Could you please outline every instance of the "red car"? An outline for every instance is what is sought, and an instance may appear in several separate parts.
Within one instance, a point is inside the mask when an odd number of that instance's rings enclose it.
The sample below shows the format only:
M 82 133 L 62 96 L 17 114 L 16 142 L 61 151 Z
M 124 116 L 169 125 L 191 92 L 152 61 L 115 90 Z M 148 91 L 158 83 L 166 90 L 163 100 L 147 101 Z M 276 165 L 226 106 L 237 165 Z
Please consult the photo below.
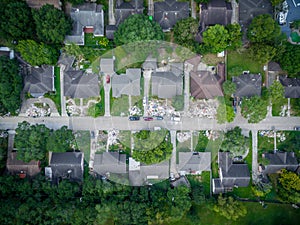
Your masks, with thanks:
M 109 84 L 110 82 L 110 76 L 108 74 L 106 77 L 106 83 Z
M 144 117 L 142 118 L 146 121 L 152 121 L 153 119 L 153 117 Z

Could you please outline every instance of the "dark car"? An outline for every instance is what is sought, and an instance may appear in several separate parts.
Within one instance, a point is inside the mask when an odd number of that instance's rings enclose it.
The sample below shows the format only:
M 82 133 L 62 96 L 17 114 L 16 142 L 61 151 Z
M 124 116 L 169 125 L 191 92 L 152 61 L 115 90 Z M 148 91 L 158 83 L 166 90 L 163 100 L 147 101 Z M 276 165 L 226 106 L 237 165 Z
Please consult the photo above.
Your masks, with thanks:
M 142 118 L 146 121 L 152 121 L 153 119 L 153 117 L 144 117 Z
M 129 119 L 131 121 L 136 121 L 140 120 L 140 117 L 138 116 L 130 116 Z
M 156 116 L 156 119 L 159 120 L 163 120 L 163 117 L 161 116 Z
M 300 131 L 300 126 L 295 126 L 294 129 L 296 131 Z

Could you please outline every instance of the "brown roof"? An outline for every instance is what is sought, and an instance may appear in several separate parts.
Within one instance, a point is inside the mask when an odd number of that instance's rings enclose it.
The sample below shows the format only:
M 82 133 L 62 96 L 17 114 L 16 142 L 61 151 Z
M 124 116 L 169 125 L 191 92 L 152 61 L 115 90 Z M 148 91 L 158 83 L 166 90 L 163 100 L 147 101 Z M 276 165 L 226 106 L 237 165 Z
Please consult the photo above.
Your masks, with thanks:
M 7 161 L 7 169 L 10 174 L 20 174 L 22 171 L 29 176 L 33 176 L 40 172 L 40 170 L 39 166 L 40 162 L 39 161 L 35 161 L 33 160 L 28 163 L 26 163 L 22 161 L 17 159 L 17 152 L 10 152 Z
M 61 4 L 60 0 L 26 0 L 27 3 L 30 8 L 38 9 L 42 7 L 44 5 L 49 4 L 54 6 L 55 8 L 60 9 L 61 9 Z
M 197 71 L 197 68 L 199 64 L 201 61 L 201 56 L 199 55 L 198 55 L 194 56 L 195 57 L 189 59 L 184 62 L 187 64 L 188 64 L 192 65 L 193 69 L 191 70 L 195 72 Z

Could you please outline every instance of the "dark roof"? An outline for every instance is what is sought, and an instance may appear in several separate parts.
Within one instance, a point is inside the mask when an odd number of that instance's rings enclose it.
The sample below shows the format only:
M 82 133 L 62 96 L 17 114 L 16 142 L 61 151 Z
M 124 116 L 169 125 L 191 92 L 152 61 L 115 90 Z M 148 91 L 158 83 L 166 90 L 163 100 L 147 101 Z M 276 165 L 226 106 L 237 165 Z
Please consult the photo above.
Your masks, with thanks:
M 42 66 L 37 68 L 33 67 L 31 67 L 31 72 L 27 75 L 25 76 L 24 83 L 24 90 L 27 94 L 28 91 L 32 96 L 37 97 L 43 96 L 46 92 L 54 91 L 54 66 L 44 65 Z
M 268 63 L 268 71 L 282 71 L 282 70 L 279 64 L 273 61 L 272 61 Z
M 209 3 L 201 5 L 201 9 L 200 20 L 203 27 L 204 28 L 207 26 L 217 25 L 215 24 L 227 25 L 231 23 L 232 13 L 232 6 L 230 2 L 226 2 L 225 0 L 210 0 Z
M 187 2 L 178 2 L 175 0 L 166 0 L 162 2 L 155 2 L 154 5 L 154 20 L 159 23 L 163 30 L 170 30 L 176 23 L 178 21 L 182 19 L 190 17 L 189 16 L 189 3 Z
M 116 2 L 115 12 L 116 26 L 117 26 L 122 23 L 126 19 L 130 16 L 136 14 L 143 14 L 144 7 L 143 6 L 143 0 L 132 0 L 128 2 L 129 1 L 126 1 L 120 0 Z
M 268 174 L 275 173 L 280 170 L 282 169 L 286 169 L 290 170 L 295 171 L 299 165 L 296 157 L 295 156 L 294 152 L 277 152 L 275 153 L 267 153 L 263 154 L 263 157 L 269 160 L 269 164 L 265 166 L 264 174 Z
M 250 179 L 250 174 L 249 169 L 247 164 L 243 163 L 234 163 L 231 157 L 230 156 L 230 152 L 219 152 L 218 155 L 218 161 L 221 175 L 220 175 L 223 186 L 228 187 L 233 187 L 234 185 L 241 186 L 243 187 L 248 186 Z
M 290 78 L 286 76 L 280 76 L 279 79 L 281 83 L 285 88 L 285 97 L 288 98 L 300 98 L 300 78 Z
M 261 75 L 255 74 L 243 74 L 241 75 L 232 77 L 232 82 L 234 82 L 235 83 L 237 87 L 236 91 L 235 96 L 240 97 L 246 97 L 259 96 L 261 95 L 261 91 L 262 79 Z
M 83 28 L 87 26 L 93 27 L 94 31 L 93 34 L 96 36 L 103 36 L 104 34 L 104 13 L 102 9 L 102 5 L 101 5 L 94 3 L 87 3 L 74 7 L 72 7 L 70 14 L 71 17 L 73 21 L 73 27 L 71 35 L 67 35 L 66 38 L 65 42 L 75 42 L 76 44 L 83 45 L 84 43 L 84 38 L 82 34 L 83 32 Z
M 93 171 L 99 174 L 100 175 L 106 175 L 106 173 L 126 173 L 126 154 L 121 154 L 118 152 L 105 152 L 101 154 L 95 154 Z
M 212 99 L 218 96 L 223 96 L 222 88 L 221 85 L 224 80 L 224 78 L 223 78 L 217 74 L 213 74 L 209 71 L 201 71 L 193 72 L 194 71 L 190 72 L 190 88 L 191 96 L 192 96 L 197 99 L 199 98 L 204 99 Z
M 40 172 L 40 168 L 39 166 L 40 162 L 39 161 L 31 160 L 30 162 L 26 163 L 22 161 L 17 159 L 17 152 L 13 152 L 11 150 L 8 154 L 7 162 L 6 167 L 7 167 L 7 171 L 11 174 L 20 174 L 22 170 L 26 175 L 30 176 L 34 176 Z
M 52 179 L 54 183 L 57 183 L 59 179 L 64 179 L 66 178 L 71 180 L 72 181 L 82 181 L 83 179 L 83 171 L 84 153 L 80 152 L 73 152 L 55 153 L 50 152 L 49 155 L 50 159 L 50 163 L 49 165 L 51 169 L 52 173 Z
M 105 35 L 108 39 L 113 40 L 114 38 L 114 33 L 117 29 L 118 28 L 114 25 L 108 25 L 106 26 Z

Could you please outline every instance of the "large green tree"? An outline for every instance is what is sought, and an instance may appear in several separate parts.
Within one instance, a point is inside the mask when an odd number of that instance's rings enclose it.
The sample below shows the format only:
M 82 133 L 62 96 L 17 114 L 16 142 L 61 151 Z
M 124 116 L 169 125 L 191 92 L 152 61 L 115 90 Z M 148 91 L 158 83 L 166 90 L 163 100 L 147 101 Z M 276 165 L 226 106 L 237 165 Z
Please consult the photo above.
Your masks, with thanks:
M 267 63 L 275 57 L 276 53 L 276 48 L 270 45 L 262 43 L 253 43 L 255 44 L 251 44 L 249 51 L 250 57 L 254 60 L 261 64 L 263 64 Z
M 220 149 L 224 151 L 230 151 L 233 155 L 234 156 L 242 156 L 246 152 L 249 147 L 249 139 L 243 135 L 242 136 L 241 129 L 242 128 L 236 127 L 235 128 L 226 132 L 222 143 Z
M 20 95 L 22 87 L 22 79 L 19 70 L 19 65 L 17 61 L 15 60 L 11 60 L 5 56 L 1 56 L 3 57 L 0 57 L 0 115 L 5 114 L 9 112 L 13 115 L 17 114 L 16 113 L 16 111 L 20 106 L 21 102 Z
M 23 59 L 33 66 L 38 66 L 43 64 L 54 65 L 57 61 L 58 56 L 58 52 L 55 49 L 48 45 L 46 45 L 42 43 L 38 43 L 33 40 L 21 40 L 17 46 L 17 50 L 20 52 Z
M 274 103 L 278 101 L 281 101 L 284 97 L 284 89 L 283 85 L 280 82 L 280 81 L 275 80 L 271 86 L 269 88 L 269 98 L 272 103 Z
M 33 11 L 33 17 L 36 25 L 36 29 L 38 37 L 41 41 L 46 43 L 57 44 L 62 43 L 65 38 L 65 35 L 69 33 L 71 31 L 72 25 L 71 19 L 65 15 L 63 11 L 57 9 L 52 5 L 50 5 L 46 4 L 39 9 Z
M 248 122 L 251 123 L 257 123 L 264 119 L 266 117 L 267 113 L 267 111 L 268 101 L 257 96 L 255 96 L 248 99 L 244 99 L 242 102 L 242 107 L 241 105 L 242 110 L 241 113 L 244 118 L 248 119 Z
M 46 150 L 48 151 L 59 152 L 63 152 L 68 150 L 74 149 L 75 143 L 75 138 L 73 132 L 65 126 L 57 130 L 56 131 L 55 129 L 49 137 L 47 137 L 46 146 Z
M 232 93 L 233 95 L 236 91 L 236 84 L 229 80 L 227 80 L 222 84 L 224 95 L 227 96 L 232 96 Z
M 195 19 L 191 17 L 184 19 L 178 21 L 175 25 L 173 29 L 175 42 L 178 44 L 188 48 L 192 50 L 192 52 L 195 48 L 196 43 L 195 38 L 196 34 L 198 33 L 199 25 L 198 21 Z
M 235 23 L 236 24 L 230 24 L 225 27 L 227 30 L 229 35 L 228 40 L 228 49 L 234 50 L 242 46 L 242 35 L 241 26 L 239 24 Z
M 35 29 L 32 17 L 31 10 L 25 1 L 21 1 L 15 0 L 16 1 L 5 2 L 1 2 L 0 13 L 0 38 L 8 40 L 20 40 L 35 37 Z
M 146 15 L 136 14 L 129 17 L 121 24 L 119 26 L 117 30 L 114 35 L 114 40 L 117 45 L 127 44 L 129 43 L 141 41 L 154 40 L 163 40 L 164 36 L 164 34 L 159 24 L 154 21 L 149 19 Z
M 278 52 L 276 58 L 276 62 L 277 60 L 280 64 L 283 70 L 287 71 L 289 76 L 292 77 L 299 77 L 300 71 L 300 45 L 293 45 L 289 43 L 285 43 L 283 51 Z
M 278 179 L 280 187 L 279 190 L 279 194 L 282 199 L 282 200 L 293 203 L 300 203 L 300 176 L 297 174 L 293 172 L 285 170 L 283 170 L 283 171 L 280 175 L 279 179 Z
M 228 31 L 224 26 L 217 24 L 217 25 L 209 27 L 206 31 L 203 32 L 203 44 L 209 48 L 211 52 L 216 53 L 222 52 L 223 51 L 228 47 L 228 43 L 229 35 Z
M 268 14 L 263 14 L 255 17 L 252 21 L 249 27 L 247 35 L 250 41 L 253 42 L 269 43 L 271 44 L 279 37 L 281 32 L 279 26 L 275 20 Z

